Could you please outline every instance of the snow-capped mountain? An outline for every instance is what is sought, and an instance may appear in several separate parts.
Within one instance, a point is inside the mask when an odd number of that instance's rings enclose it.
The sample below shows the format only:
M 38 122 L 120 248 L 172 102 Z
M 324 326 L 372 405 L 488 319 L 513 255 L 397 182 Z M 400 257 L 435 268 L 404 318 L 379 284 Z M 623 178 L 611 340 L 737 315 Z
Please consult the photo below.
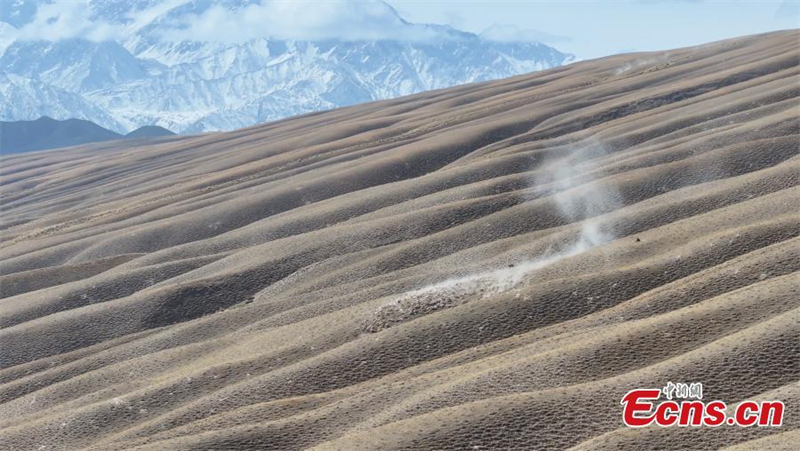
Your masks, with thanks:
M 171 1 L 144 0 L 135 2 L 93 0 L 83 3 L 17 1 L 1 11 L 0 101 L 3 120 L 33 119 L 37 114 L 61 119 L 69 117 L 84 118 L 121 133 L 152 123 L 183 133 L 227 130 L 304 113 L 404 95 L 471 82 L 495 79 L 569 63 L 573 57 L 539 43 L 498 42 L 443 26 L 408 23 L 384 2 L 326 3 L 324 8 L 345 8 L 344 12 L 328 9 L 308 19 L 311 10 L 297 11 L 295 5 L 215 0 Z M 289 18 L 304 17 L 305 22 L 282 26 L 280 14 Z M 265 37 L 263 29 L 276 30 Z M 207 33 L 212 24 L 217 33 Z M 358 28 L 359 34 L 345 31 Z
M 3 71 L 30 78 L 73 92 L 85 93 L 134 80 L 145 79 L 148 75 L 148 68 L 159 64 L 153 62 L 137 59 L 118 43 L 113 41 L 95 42 L 74 38 L 57 42 L 37 41 L 16 41 L 7 48 L 0 59 L 0 65 Z
M 124 130 L 128 127 L 121 124 L 104 109 L 88 101 L 78 93 L 67 91 L 39 81 L 11 74 L 0 72 L 0 120 L 8 121 L 15 120 L 34 120 L 44 116 L 60 119 L 71 118 L 88 120 L 108 129 L 115 130 Z

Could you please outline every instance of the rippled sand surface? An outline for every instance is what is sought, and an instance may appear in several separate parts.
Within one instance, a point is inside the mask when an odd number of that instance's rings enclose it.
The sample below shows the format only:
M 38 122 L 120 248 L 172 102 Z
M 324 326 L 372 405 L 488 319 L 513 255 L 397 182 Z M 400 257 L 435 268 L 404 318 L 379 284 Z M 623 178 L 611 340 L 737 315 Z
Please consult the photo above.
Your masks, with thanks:
M 289 119 L 232 132 L 141 143 L 110 143 L 0 158 L 2 197 L 0 265 L 0 450 L 185 450 L 578 449 L 582 450 L 703 449 L 797 449 L 800 407 L 800 33 L 791 30 L 664 52 L 619 55 L 489 83 L 475 84 Z M 623 428 L 620 400 L 629 389 L 662 386 L 668 382 L 703 382 L 705 398 L 735 403 L 743 399 L 778 399 L 787 403 L 781 428 Z

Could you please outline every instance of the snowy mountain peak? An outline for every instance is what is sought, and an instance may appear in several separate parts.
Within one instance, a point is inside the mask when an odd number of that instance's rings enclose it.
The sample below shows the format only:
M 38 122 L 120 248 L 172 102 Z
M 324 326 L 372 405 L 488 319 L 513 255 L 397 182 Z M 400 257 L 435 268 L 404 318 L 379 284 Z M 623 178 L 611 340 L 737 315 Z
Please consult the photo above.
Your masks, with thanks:
M 572 56 L 536 42 L 513 42 L 485 38 L 446 26 L 408 23 L 389 5 L 380 1 L 315 3 L 205 0 L 175 1 L 141 0 L 132 2 L 101 0 L 83 2 L 33 3 L 21 0 L 2 10 L 0 32 L 9 43 L 0 56 L 0 70 L 11 75 L 0 78 L 0 102 L 4 103 L 1 120 L 31 119 L 37 107 L 54 118 L 78 117 L 88 119 L 122 133 L 147 125 L 158 125 L 184 133 L 232 129 L 299 114 L 471 82 L 489 80 L 552 67 L 572 61 Z M 80 36 L 70 35 L 70 25 L 82 29 Z M 9 93 L 20 103 L 9 106 Z

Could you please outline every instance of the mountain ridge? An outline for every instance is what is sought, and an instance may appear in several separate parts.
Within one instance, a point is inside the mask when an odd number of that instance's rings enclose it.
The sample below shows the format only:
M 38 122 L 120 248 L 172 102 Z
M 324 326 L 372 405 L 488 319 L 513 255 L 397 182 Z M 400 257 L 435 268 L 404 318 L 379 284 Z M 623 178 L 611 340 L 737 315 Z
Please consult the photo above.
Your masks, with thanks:
M 79 119 L 56 120 L 47 116 L 43 116 L 35 120 L 25 121 L 0 121 L 0 154 L 16 154 L 42 150 L 46 150 L 121 139 L 136 139 L 162 137 L 176 134 L 159 126 L 143 126 L 125 135 L 106 129 L 90 121 Z
M 0 79 L 0 103 L 21 106 L 4 108 L 0 115 L 2 120 L 29 120 L 39 116 L 30 112 L 40 104 L 40 116 L 46 113 L 57 118 L 77 117 L 87 119 L 122 134 L 140 126 L 154 124 L 182 133 L 229 130 L 305 113 L 400 96 L 472 82 L 497 79 L 572 62 L 575 58 L 542 44 L 496 42 L 444 26 L 408 23 L 385 3 L 373 2 L 371 7 L 388 9 L 385 15 L 403 34 L 429 36 L 425 41 L 401 36 L 391 39 L 343 39 L 327 37 L 307 40 L 255 36 L 242 42 L 168 41 L 163 37 L 175 32 L 172 24 L 193 20 L 214 8 L 233 13 L 258 2 L 232 3 L 219 0 L 177 3 L 141 25 L 132 25 L 129 11 L 146 11 L 162 2 L 143 1 L 127 3 L 92 0 L 89 5 L 96 19 L 124 27 L 128 34 L 113 41 L 93 42 L 75 37 L 52 43 L 19 38 L 10 44 L 0 56 L 0 71 L 43 85 L 35 94 L 47 100 L 28 98 L 23 102 L 9 103 L 5 95 L 15 84 Z M 76 99 L 64 102 L 47 89 L 63 89 Z M 30 8 L 29 2 L 20 2 L 17 9 Z

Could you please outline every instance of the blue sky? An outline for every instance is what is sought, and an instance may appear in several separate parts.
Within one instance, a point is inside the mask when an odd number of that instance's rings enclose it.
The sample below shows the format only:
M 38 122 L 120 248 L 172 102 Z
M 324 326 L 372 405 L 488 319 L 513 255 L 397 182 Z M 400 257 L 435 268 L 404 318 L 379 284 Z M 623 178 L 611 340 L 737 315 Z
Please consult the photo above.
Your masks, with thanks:
M 510 35 L 514 31 L 535 30 L 538 34 L 527 34 L 551 40 L 548 44 L 586 59 L 622 52 L 658 50 L 688 46 L 726 38 L 775 30 L 800 27 L 800 0 L 758 1 L 664 1 L 658 0 L 616 1 L 436 1 L 389 0 L 390 4 L 408 21 L 447 24 L 463 30 L 479 33 L 495 24 L 509 26 L 504 28 Z

